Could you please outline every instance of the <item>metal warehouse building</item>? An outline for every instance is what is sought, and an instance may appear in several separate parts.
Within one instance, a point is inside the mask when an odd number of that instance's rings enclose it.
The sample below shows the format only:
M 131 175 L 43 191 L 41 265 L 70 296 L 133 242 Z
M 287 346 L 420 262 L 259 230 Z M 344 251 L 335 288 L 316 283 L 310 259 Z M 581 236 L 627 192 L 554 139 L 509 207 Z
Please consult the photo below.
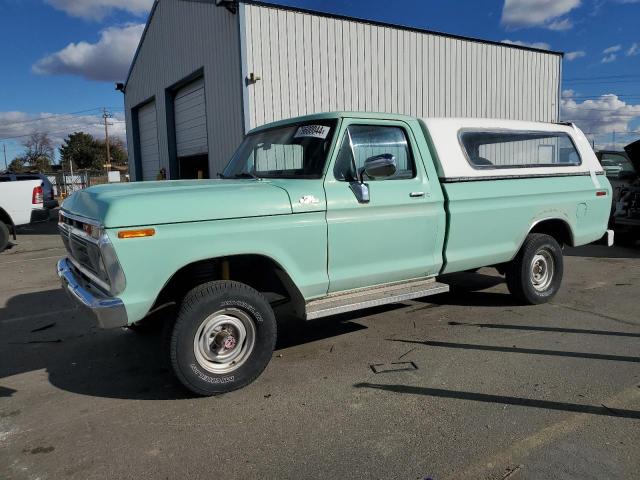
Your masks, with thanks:
M 168 178 L 214 178 L 224 167 L 246 131 L 268 122 L 319 111 L 349 110 L 402 113 L 417 116 L 453 116 L 501 118 L 546 121 L 558 121 L 562 54 L 387 24 L 290 8 L 254 1 L 156 0 L 124 86 L 129 150 L 132 179 L 151 180 L 158 178 L 162 169 Z

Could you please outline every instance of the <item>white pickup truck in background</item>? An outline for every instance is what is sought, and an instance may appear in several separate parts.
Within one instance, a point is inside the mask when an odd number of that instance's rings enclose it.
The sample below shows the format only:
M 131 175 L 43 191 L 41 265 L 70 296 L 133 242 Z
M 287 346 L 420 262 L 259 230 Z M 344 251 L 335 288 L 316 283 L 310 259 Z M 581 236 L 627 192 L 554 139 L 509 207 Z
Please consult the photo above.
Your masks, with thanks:
M 16 239 L 16 227 L 34 222 L 43 221 L 49 219 L 49 210 L 44 207 L 44 198 L 42 181 L 38 180 L 27 180 L 29 181 L 0 182 L 0 252 L 4 251 L 7 247 L 11 238 Z

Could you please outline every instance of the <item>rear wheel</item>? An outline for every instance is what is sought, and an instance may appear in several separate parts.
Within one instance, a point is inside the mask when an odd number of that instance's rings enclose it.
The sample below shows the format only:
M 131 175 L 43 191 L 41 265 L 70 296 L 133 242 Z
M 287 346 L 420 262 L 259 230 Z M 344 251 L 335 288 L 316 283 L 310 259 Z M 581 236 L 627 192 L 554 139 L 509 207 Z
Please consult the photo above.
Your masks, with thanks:
M 539 304 L 549 302 L 557 293 L 561 285 L 563 273 L 563 256 L 561 248 L 557 241 L 551 236 L 543 234 L 530 234 L 526 239 L 521 249 L 514 260 L 509 264 L 506 270 L 506 280 L 509 291 L 522 302 L 528 304 Z
M 277 329 L 274 314 L 268 302 L 260 293 L 246 285 L 231 281 L 215 281 L 196 287 L 186 295 L 171 334 L 170 347 L 170 358 L 176 376 L 188 389 L 197 394 L 206 396 L 224 393 L 244 387 L 254 381 L 266 367 L 271 358 L 275 346 Z
M 7 247 L 9 243 L 10 239 L 10 234 L 8 226 L 3 222 L 0 219 L 0 252 L 3 252 Z

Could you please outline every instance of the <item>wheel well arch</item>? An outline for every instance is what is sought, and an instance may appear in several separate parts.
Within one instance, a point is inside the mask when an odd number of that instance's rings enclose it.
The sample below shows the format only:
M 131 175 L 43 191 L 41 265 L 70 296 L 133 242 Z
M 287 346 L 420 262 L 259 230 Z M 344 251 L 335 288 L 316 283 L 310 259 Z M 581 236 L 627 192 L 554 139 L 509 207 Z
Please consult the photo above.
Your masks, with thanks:
M 0 221 L 1 221 L 7 225 L 11 233 L 15 234 L 14 233 L 15 226 L 9 214 L 1 207 L 0 208 Z
M 185 265 L 176 271 L 164 285 L 150 311 L 154 311 L 164 305 L 172 303 L 179 303 L 186 293 L 197 286 L 210 281 L 221 280 L 233 280 L 246 284 L 263 294 L 272 305 L 288 304 L 297 315 L 304 311 L 304 298 L 295 283 L 287 272 L 278 262 L 267 256 L 259 254 L 239 254 L 212 258 L 195 261 Z
M 537 221 L 530 228 L 528 234 L 535 233 L 545 234 L 554 238 L 561 246 L 563 245 L 574 246 L 574 239 L 573 232 L 569 223 L 565 220 L 557 218 L 550 218 Z

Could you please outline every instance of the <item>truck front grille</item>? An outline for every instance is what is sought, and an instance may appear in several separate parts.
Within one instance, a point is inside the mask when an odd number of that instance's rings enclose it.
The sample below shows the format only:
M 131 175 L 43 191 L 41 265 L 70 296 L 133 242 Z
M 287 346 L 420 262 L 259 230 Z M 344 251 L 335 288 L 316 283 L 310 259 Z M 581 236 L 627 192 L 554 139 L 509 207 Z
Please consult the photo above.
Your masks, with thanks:
M 80 232 L 84 231 L 74 225 L 72 226 L 65 222 L 59 225 L 59 230 L 65 247 L 71 260 L 79 267 L 83 270 L 85 274 L 94 280 L 98 280 L 97 284 L 104 289 L 109 289 L 109 278 L 104 265 L 100 249 L 95 240 L 89 239 Z

